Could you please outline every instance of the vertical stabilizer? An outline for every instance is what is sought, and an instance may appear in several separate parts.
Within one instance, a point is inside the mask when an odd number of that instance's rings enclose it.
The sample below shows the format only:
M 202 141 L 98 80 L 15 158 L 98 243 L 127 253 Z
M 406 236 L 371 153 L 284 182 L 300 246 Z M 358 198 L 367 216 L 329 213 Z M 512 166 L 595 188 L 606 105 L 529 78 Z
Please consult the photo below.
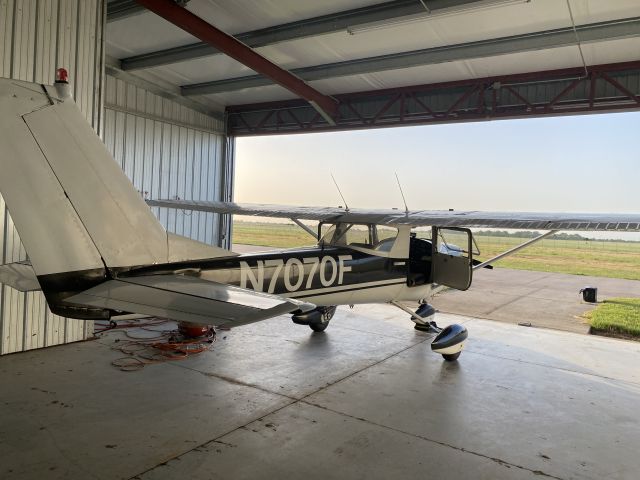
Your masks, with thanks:
M 76 211 L 93 240 L 108 267 L 117 267 L 163 263 L 167 261 L 167 237 L 164 229 L 121 169 L 114 160 L 102 142 L 89 125 L 73 101 L 67 100 L 23 116 L 25 121 Z
M 68 271 L 104 268 L 99 252 L 78 215 L 68 200 L 63 189 L 22 117 L 32 111 L 49 108 L 51 103 L 40 85 L 3 79 L 0 83 L 0 190 L 6 202 L 37 275 L 43 275 Z
M 30 257 L 35 271 L 39 275 L 99 268 L 157 264 L 167 262 L 167 234 L 71 99 L 59 99 L 54 88 L 31 83 L 0 79 L 0 188 Z

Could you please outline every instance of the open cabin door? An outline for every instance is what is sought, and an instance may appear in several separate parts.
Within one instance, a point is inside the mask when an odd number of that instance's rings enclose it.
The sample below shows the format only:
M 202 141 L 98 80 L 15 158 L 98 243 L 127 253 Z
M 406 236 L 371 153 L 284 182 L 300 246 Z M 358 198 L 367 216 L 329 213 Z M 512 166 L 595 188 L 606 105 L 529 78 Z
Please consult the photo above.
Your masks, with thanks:
M 434 246 L 432 254 L 432 278 L 434 283 L 460 290 L 467 290 L 470 286 L 472 281 L 473 261 L 473 238 L 470 229 L 454 227 L 433 227 L 432 234 L 432 241 Z

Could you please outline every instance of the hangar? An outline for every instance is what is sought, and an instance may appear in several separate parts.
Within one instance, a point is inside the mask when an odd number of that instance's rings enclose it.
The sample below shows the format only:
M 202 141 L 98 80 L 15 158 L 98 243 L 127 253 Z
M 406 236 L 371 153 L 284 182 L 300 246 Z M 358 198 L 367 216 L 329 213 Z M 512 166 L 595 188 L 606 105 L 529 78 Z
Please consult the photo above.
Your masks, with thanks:
M 478 0 L 286 2 L 187 2 L 182 17 L 168 21 L 161 16 L 175 16 L 175 2 L 140 2 L 124 0 L 82 2 L 62 1 L 49 2 L 9 1 L 2 3 L 2 77 L 52 84 L 57 65 L 68 69 L 76 101 L 138 190 L 148 198 L 176 198 L 196 200 L 231 200 L 234 169 L 234 140 L 236 136 L 369 128 L 391 126 L 629 110 L 638 109 L 640 20 L 637 2 L 620 0 L 614 2 L 537 0 L 492 1 Z M 48 312 L 43 298 L 37 294 L 25 295 L 3 287 L 0 309 L 3 354 L 84 339 L 91 335 L 90 324 L 63 319 Z M 226 217 L 197 212 L 176 222 L 176 213 L 164 208 L 156 212 L 167 230 L 209 243 L 230 246 L 230 225 Z M 2 203 L 2 263 L 23 260 L 26 254 L 8 212 Z M 256 74 L 246 63 L 256 62 L 252 50 L 264 57 L 264 75 Z M 223 33 L 234 35 L 244 46 L 234 45 Z M 233 58 L 221 52 L 234 48 Z M 210 37 L 216 26 L 221 35 Z
M 640 6 L 636 1 L 554 0 L 334 0 L 326 2 L 174 0 L 56 0 L 46 1 L 8 0 L 0 4 L 0 77 L 51 84 L 57 67 L 67 68 L 76 103 L 144 199 L 233 200 L 235 137 L 387 127 L 395 126 L 638 110 L 640 103 Z M 629 454 L 639 443 L 632 431 L 638 422 L 626 416 L 620 431 L 605 432 L 606 419 L 595 422 L 608 442 L 627 441 L 621 448 L 604 451 L 621 466 L 618 472 L 599 470 L 585 455 L 586 444 L 566 446 L 572 465 L 545 465 L 551 452 L 535 452 L 536 462 L 519 452 L 503 460 L 497 439 L 483 432 L 497 428 L 489 413 L 474 446 L 463 446 L 463 438 L 433 439 L 413 430 L 404 418 L 389 429 L 383 414 L 363 425 L 357 423 L 357 411 L 366 407 L 366 399 L 354 400 L 339 419 L 322 417 L 340 400 L 340 394 L 318 391 L 318 383 L 341 383 L 357 397 L 359 378 L 393 372 L 387 364 L 374 373 L 366 368 L 407 349 L 405 361 L 416 362 L 415 341 L 391 321 L 393 349 L 372 338 L 369 347 L 384 352 L 380 359 L 349 338 L 341 348 L 353 351 L 338 358 L 340 376 L 331 376 L 314 361 L 303 362 L 311 380 L 293 374 L 269 381 L 249 375 L 221 387 L 229 373 L 200 365 L 186 376 L 210 375 L 225 395 L 215 408 L 238 409 L 238 402 L 247 403 L 245 421 L 214 422 L 194 413 L 190 427 L 204 421 L 203 433 L 185 437 L 191 448 L 180 448 L 151 441 L 142 451 L 143 462 L 125 461 L 116 468 L 91 471 L 100 478 L 170 478 L 180 470 L 175 461 L 168 465 L 169 473 L 160 473 L 155 467 L 194 449 L 221 455 L 220 465 L 233 471 L 237 458 L 225 450 L 241 443 L 248 424 L 260 438 L 245 441 L 262 453 L 281 423 L 290 441 L 328 443 L 334 457 L 355 477 L 363 471 L 386 478 L 393 472 L 406 477 L 425 470 L 409 468 L 426 442 L 443 456 L 434 468 L 453 469 L 448 478 L 470 478 L 478 468 L 484 478 L 515 478 L 542 475 L 554 478 L 587 477 L 631 478 Z M 20 293 L 3 285 L 0 295 L 0 355 L 92 338 L 93 323 L 61 318 L 48 311 L 44 297 L 37 293 Z M 173 209 L 153 208 L 166 230 L 224 248 L 232 245 L 229 216 L 203 212 L 178 217 Z M 567 387 L 567 398 L 584 388 L 597 390 L 598 401 L 607 401 L 606 382 L 619 382 L 621 415 L 632 408 L 638 377 L 633 372 L 620 374 L 614 363 L 603 368 L 596 357 L 574 374 L 598 378 L 597 387 L 587 381 Z M 26 253 L 8 211 L 0 198 L 2 264 L 26 259 Z M 123 453 L 102 445 L 78 463 L 70 462 L 50 476 L 84 477 L 88 461 L 103 456 L 97 452 Z M 362 447 L 370 444 L 392 456 L 393 469 L 382 474 L 367 468 L 373 450 Z M 40 475 L 42 466 L 56 466 L 55 453 L 47 451 L 41 464 L 8 468 L 21 479 Z M 7 358 L 3 366 L 16 365 L 37 379 L 38 352 Z M 170 415 L 137 436 L 135 446 L 176 426 L 177 418 Z M 207 403 L 172 394 L 168 405 L 148 407 L 155 417 L 188 401 L 207 409 Z M 423 365 L 423 375 L 438 374 L 437 384 L 454 390 L 462 387 L 450 382 L 454 371 Z M 430 398 L 438 415 L 431 426 L 437 431 L 449 428 L 447 407 Z M 244 466 L 243 475 L 256 478 L 264 461 L 272 472 L 288 472 L 269 463 L 260 452 L 260 462 Z M 572 420 L 572 427 L 587 437 L 588 407 Z M 14 441 L 6 436 L 0 445 L 13 456 L 15 445 L 30 446 L 28 437 Z M 307 422 L 329 425 L 315 437 L 295 424 Z M 315 456 L 315 451 L 284 450 L 272 458 L 288 462 L 287 452 Z M 183 459 L 196 472 L 203 461 L 196 452 Z M 313 395 L 314 401 L 298 403 L 279 419 L 276 410 Z M 77 359 L 71 354 L 58 364 L 71 372 Z M 242 364 L 240 343 L 226 349 Z M 496 360 L 487 371 L 474 373 L 480 383 L 489 370 L 501 371 Z M 550 346 L 559 340 L 551 334 L 538 333 Z M 336 453 L 330 444 L 338 438 L 347 446 Z M 71 426 L 55 423 L 59 431 L 72 436 Z M 181 384 L 179 371 L 162 380 Z M 30 385 L 35 396 L 54 390 Z M 353 438 L 342 438 L 344 427 L 358 431 Z M 125 379 L 114 380 L 113 388 L 129 388 Z M 634 346 L 625 346 L 622 354 L 634 359 Z M 520 413 L 547 412 L 539 404 Z M 49 441 L 37 439 L 36 448 L 50 449 Z M 86 365 L 81 375 L 100 381 Z M 362 328 L 357 315 L 347 320 L 354 328 Z M 537 352 L 541 365 L 550 354 L 550 350 Z M 518 391 L 517 401 L 528 402 L 527 391 Z M 227 433 L 236 440 L 209 442 Z M 81 443 L 71 443 L 62 448 L 72 450 L 81 450 Z M 6 405 L 20 402 L 20 397 L 6 397 Z M 55 379 L 73 386 L 72 376 Z M 397 445 L 402 441 L 410 446 L 401 453 Z M 98 400 L 80 394 L 78 402 Z M 276 420 L 260 421 L 268 414 L 276 414 Z M 87 350 L 87 344 L 77 344 L 77 353 Z M 388 441 L 397 446 L 391 450 L 381 448 Z M 504 357 L 519 356 L 505 347 Z M 153 375 L 146 372 L 144 382 L 153 382 Z M 281 388 L 287 393 L 280 397 L 272 391 Z M 116 432 L 106 432 L 104 437 L 119 438 Z M 482 438 L 494 446 L 485 451 Z M 255 400 L 262 394 L 268 407 Z M 368 313 L 386 323 L 377 311 Z M 506 384 L 510 373 L 500 372 Z

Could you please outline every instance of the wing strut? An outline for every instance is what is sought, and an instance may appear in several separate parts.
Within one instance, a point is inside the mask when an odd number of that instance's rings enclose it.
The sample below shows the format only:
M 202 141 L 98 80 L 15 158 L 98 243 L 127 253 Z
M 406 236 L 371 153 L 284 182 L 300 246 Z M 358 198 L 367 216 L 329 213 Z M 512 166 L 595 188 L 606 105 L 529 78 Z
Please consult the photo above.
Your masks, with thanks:
M 513 254 L 520 250 L 529 246 L 545 238 L 558 232 L 560 230 L 551 230 L 513 248 L 498 255 L 490 259 L 473 266 L 473 270 L 476 270 L 492 264 L 501 259 L 508 256 Z
M 312 236 L 317 240 L 319 240 L 318 233 L 303 223 L 299 220 L 295 218 L 290 218 L 290 220 L 294 222 L 294 223 Z

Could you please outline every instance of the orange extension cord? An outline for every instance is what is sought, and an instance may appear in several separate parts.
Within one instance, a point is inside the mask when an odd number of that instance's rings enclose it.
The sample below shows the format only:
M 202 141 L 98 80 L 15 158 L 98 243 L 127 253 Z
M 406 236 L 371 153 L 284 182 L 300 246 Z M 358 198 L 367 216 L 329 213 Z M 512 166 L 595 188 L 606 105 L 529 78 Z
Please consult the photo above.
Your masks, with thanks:
M 216 340 L 216 334 L 214 328 L 210 329 L 206 336 L 197 338 L 187 338 L 183 336 L 176 330 L 161 330 L 150 328 L 170 324 L 169 320 L 157 318 L 148 318 L 141 321 L 111 321 L 107 323 L 96 322 L 95 335 L 100 335 L 112 332 L 122 332 L 129 339 L 121 344 L 118 338 L 114 343 L 119 343 L 110 348 L 126 355 L 112 361 L 112 365 L 122 371 L 137 371 L 143 369 L 146 365 L 170 361 L 183 360 L 191 356 L 196 355 L 211 349 Z M 129 329 L 139 329 L 159 334 L 154 336 L 134 336 Z

